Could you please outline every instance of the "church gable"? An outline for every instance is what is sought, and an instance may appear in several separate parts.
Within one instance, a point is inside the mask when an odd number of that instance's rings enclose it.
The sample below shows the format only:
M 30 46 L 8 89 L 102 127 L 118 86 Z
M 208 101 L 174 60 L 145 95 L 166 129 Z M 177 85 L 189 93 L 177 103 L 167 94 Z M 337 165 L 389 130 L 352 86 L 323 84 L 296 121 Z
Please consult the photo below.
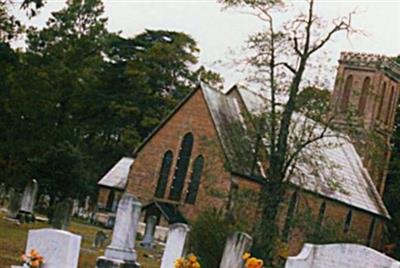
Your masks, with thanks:
M 210 195 L 210 191 L 220 191 L 225 193 L 229 191 L 230 183 L 230 174 L 225 168 L 225 162 L 214 123 L 211 117 L 202 91 L 198 89 L 193 92 L 181 104 L 145 141 L 135 153 L 135 161 L 131 168 L 128 181 L 127 191 L 132 193 L 146 204 L 155 199 L 180 204 L 180 209 L 188 214 L 195 214 L 193 210 L 204 209 L 212 204 L 216 207 L 222 207 L 224 203 L 223 198 Z

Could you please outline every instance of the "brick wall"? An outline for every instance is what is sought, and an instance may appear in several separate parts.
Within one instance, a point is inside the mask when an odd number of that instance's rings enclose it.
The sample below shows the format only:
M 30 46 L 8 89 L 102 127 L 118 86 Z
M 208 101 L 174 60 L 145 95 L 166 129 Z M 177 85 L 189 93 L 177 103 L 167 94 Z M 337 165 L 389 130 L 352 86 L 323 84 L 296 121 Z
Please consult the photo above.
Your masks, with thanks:
M 364 165 L 368 170 L 379 192 L 383 195 L 385 185 L 385 181 L 387 166 L 390 159 L 390 141 L 393 129 L 396 112 L 395 106 L 398 102 L 400 88 L 400 84 L 388 76 L 381 70 L 369 67 L 365 67 L 353 66 L 348 63 L 341 63 L 337 70 L 337 75 L 332 100 L 332 105 L 337 108 L 344 100 L 344 94 L 346 81 L 349 76 L 353 76 L 353 80 L 350 97 L 349 104 L 354 110 L 357 110 L 359 103 L 364 82 L 367 77 L 371 79 L 370 87 L 368 89 L 367 99 L 364 112 L 362 116 L 365 128 L 378 135 L 371 140 L 363 141 L 358 137 L 355 137 L 354 141 L 358 153 L 362 156 Z M 393 89 L 393 94 L 390 93 Z
M 326 208 L 324 216 L 324 221 L 327 222 L 327 219 L 331 219 L 338 223 L 338 230 L 343 230 L 347 214 L 350 208 L 349 206 L 333 200 L 329 200 L 314 194 L 306 192 L 301 192 L 299 195 L 297 207 L 296 211 L 296 215 L 300 215 L 308 209 L 311 209 L 313 217 L 317 219 L 322 202 L 326 201 Z M 380 250 L 382 249 L 382 238 L 383 234 L 384 220 L 367 212 L 352 208 L 352 218 L 350 226 L 349 235 L 347 236 L 357 237 L 359 243 L 366 245 L 371 222 L 374 217 L 376 221 L 374 234 L 371 247 Z M 289 249 L 290 255 L 295 255 L 299 253 L 304 243 L 306 242 L 302 230 L 296 229 L 292 229 L 289 241 Z M 286 200 L 280 210 L 279 217 L 279 225 L 282 230 L 285 223 L 289 200 L 294 191 L 290 190 L 287 194 Z
M 178 155 L 182 140 L 185 134 L 191 132 L 194 137 L 194 142 L 188 171 L 187 173 L 181 201 L 174 203 L 179 204 L 180 210 L 189 220 L 195 218 L 199 212 L 209 207 L 224 208 L 228 195 L 230 187 L 231 179 L 230 173 L 225 170 L 224 160 L 217 134 L 214 127 L 213 122 L 207 107 L 201 90 L 197 90 L 180 108 L 157 132 L 137 154 L 129 174 L 127 191 L 135 195 L 144 205 L 150 202 L 154 199 L 154 193 L 158 182 L 160 169 L 164 153 L 170 149 L 173 153 L 173 160 L 172 165 L 168 179 L 167 189 L 163 200 L 168 200 L 169 190 L 171 186 Z M 196 201 L 194 205 L 184 203 L 189 183 L 188 183 L 192 169 L 193 162 L 198 155 L 203 155 L 205 160 L 200 185 L 197 196 Z

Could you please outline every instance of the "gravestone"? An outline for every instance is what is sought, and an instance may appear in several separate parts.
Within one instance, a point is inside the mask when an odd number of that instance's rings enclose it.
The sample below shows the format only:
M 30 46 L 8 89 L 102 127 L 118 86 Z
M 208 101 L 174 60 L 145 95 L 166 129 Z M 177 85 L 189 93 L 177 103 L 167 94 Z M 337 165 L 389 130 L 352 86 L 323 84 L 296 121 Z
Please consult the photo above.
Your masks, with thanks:
M 71 214 L 72 216 L 76 216 L 78 214 L 79 206 L 79 201 L 78 199 L 74 199 L 72 205 L 72 210 Z
M 71 216 L 72 205 L 70 200 L 66 200 L 56 204 L 52 218 L 51 223 L 53 227 L 57 229 L 66 230 L 68 227 L 70 222 Z
M 157 217 L 155 216 L 150 216 L 147 221 L 144 237 L 140 245 L 145 248 L 152 249 L 154 248 L 154 237 L 157 220 Z
M 93 247 L 96 248 L 102 247 L 104 243 L 107 239 L 108 238 L 106 234 L 102 231 L 98 231 L 96 234 L 95 239 L 93 243 Z
M 26 249 L 26 253 L 35 248 L 44 258 L 45 263 L 42 268 L 77 268 L 81 242 L 81 236 L 70 233 L 66 231 L 53 229 L 38 229 L 34 230 L 30 230 L 28 234 L 28 239 Z
M 16 219 L 18 216 L 19 211 L 21 206 L 22 196 L 22 194 L 16 192 L 12 192 L 11 196 L 10 194 L 10 199 L 8 207 L 7 216 L 9 218 Z
M 85 211 L 89 211 L 90 207 L 90 196 L 86 196 L 84 204 L 84 209 Z
M 371 248 L 362 245 L 352 244 L 335 244 L 321 245 L 305 244 L 301 252 L 296 256 L 288 258 L 284 268 L 350 268 L 400 268 L 400 262 L 393 259 Z
M 236 232 L 228 238 L 225 246 L 222 259 L 220 264 L 220 268 L 242 268 L 244 264 L 242 257 L 244 253 L 249 251 L 251 247 L 252 243 L 252 238 L 248 234 L 241 232 Z
M 0 205 L 1 207 L 4 206 L 6 198 L 6 194 L 7 195 L 5 183 L 1 183 L 0 186 Z
M 38 185 L 37 181 L 34 179 L 29 181 L 24 190 L 22 199 L 21 203 L 20 214 L 21 219 L 29 222 L 33 220 L 34 220 L 34 207 L 38 191 Z
M 96 268 L 137 268 L 141 266 L 136 262 L 137 258 L 135 247 L 136 233 L 141 210 L 141 203 L 132 195 L 128 193 L 124 193 L 119 203 L 117 212 L 115 225 L 114 225 L 111 244 L 107 248 L 104 255 L 98 258 L 96 264 Z
M 190 230 L 186 224 L 180 223 L 177 223 L 170 225 L 168 236 L 161 263 L 161 268 L 169 268 L 174 267 L 175 261 L 183 256 L 184 252 L 187 235 Z

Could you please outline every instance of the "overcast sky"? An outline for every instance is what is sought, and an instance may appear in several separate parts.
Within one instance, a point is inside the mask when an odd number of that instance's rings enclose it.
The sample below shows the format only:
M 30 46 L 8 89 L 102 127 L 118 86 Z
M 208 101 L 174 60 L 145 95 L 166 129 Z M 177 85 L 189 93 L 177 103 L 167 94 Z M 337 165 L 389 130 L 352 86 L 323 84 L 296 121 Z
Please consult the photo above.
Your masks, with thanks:
M 229 63 L 232 56 L 232 51 L 240 51 L 248 35 L 262 29 L 263 25 L 260 20 L 250 15 L 244 14 L 236 10 L 222 10 L 222 6 L 213 0 L 161 0 L 157 1 L 149 0 L 104 0 L 106 16 L 109 18 L 108 25 L 110 31 L 121 31 L 124 36 L 133 36 L 141 32 L 145 29 L 161 29 L 182 31 L 192 36 L 198 43 L 201 50 L 200 57 L 200 63 L 221 72 L 230 84 L 241 78 L 234 77 L 226 65 L 221 66 L 218 61 Z M 349 11 L 357 9 L 358 13 L 353 19 L 353 26 L 366 32 L 367 36 L 355 36 L 349 41 L 345 35 L 337 36 L 327 49 L 334 63 L 337 61 L 340 51 L 352 51 L 385 54 L 391 56 L 400 54 L 400 0 L 383 1 L 379 0 L 372 1 L 368 0 L 359 1 L 343 0 L 317 0 L 317 12 L 328 20 L 334 17 L 346 15 Z M 50 13 L 59 9 L 64 5 L 64 1 L 48 0 L 45 8 L 41 11 L 40 15 L 29 22 L 32 26 L 43 26 Z M 15 10 L 18 16 L 26 21 L 23 15 Z M 303 1 L 291 1 L 296 5 Z

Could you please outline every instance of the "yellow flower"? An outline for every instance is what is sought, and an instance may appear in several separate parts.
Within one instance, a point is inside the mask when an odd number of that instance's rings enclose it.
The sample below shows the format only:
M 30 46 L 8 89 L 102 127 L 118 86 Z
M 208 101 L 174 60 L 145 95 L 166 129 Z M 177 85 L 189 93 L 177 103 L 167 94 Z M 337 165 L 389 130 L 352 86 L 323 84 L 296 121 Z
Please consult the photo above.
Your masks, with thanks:
M 251 254 L 250 256 L 250 253 L 247 252 L 243 254 L 242 259 L 244 260 L 248 260 L 246 259 L 250 258 Z
M 197 262 L 197 257 L 194 255 L 190 255 L 188 258 L 189 262 L 193 263 Z
M 185 266 L 185 262 L 183 258 L 178 258 L 175 262 L 175 268 L 184 268 Z

